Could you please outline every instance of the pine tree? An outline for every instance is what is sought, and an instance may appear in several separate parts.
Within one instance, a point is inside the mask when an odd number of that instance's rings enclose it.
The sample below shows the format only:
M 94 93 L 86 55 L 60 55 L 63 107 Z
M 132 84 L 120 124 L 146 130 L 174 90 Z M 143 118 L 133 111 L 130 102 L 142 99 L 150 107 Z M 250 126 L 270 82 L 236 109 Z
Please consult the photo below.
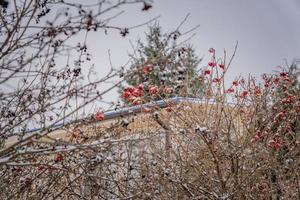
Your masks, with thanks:
M 138 95 L 133 95 L 134 97 L 138 97 L 142 95 L 142 102 L 147 102 L 151 100 L 157 100 L 163 98 L 168 98 L 176 96 L 180 96 L 197 97 L 201 96 L 203 89 L 203 84 L 201 76 L 197 72 L 200 59 L 195 55 L 195 51 L 193 47 L 185 43 L 179 45 L 177 41 L 180 36 L 180 31 L 175 31 L 168 34 L 162 34 L 162 29 L 158 24 L 153 26 L 149 27 L 149 31 L 146 35 L 146 42 L 138 41 L 137 52 L 133 55 L 129 55 L 133 58 L 129 72 L 124 76 L 126 83 L 129 87 L 125 88 L 124 87 L 119 91 L 123 92 L 123 98 L 128 104 L 128 97 L 131 97 L 130 92 L 133 92 L 138 86 L 142 93 L 135 93 Z M 156 95 L 152 95 L 155 93 L 159 93 Z

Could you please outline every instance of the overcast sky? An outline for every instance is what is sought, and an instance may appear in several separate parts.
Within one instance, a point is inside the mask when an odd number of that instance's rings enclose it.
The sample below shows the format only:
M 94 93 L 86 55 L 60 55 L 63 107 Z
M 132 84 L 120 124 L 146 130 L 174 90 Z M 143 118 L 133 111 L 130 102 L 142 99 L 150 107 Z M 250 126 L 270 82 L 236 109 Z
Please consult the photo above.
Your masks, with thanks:
M 290 63 L 293 58 L 300 58 L 300 0 L 212 0 L 154 0 L 154 6 L 150 11 L 141 13 L 136 7 L 130 6 L 123 15 L 115 20 L 114 24 L 125 24 L 134 25 L 150 19 L 156 16 L 160 15 L 159 22 L 166 32 L 177 27 L 187 14 L 190 13 L 190 17 L 182 29 L 186 30 L 200 24 L 200 26 L 195 32 L 197 35 L 189 41 L 196 47 L 198 55 L 208 57 L 207 49 L 213 47 L 221 53 L 224 48 L 231 52 L 237 40 L 239 42 L 237 54 L 232 67 L 232 73 L 235 75 L 244 74 L 260 74 L 264 72 L 271 72 L 274 67 L 283 64 L 283 59 L 287 59 Z M 94 47 L 98 54 L 107 54 L 107 47 L 111 50 L 114 62 L 117 66 L 127 61 L 127 53 L 131 51 L 128 38 L 134 43 L 138 38 L 142 38 L 147 28 L 142 27 L 132 31 L 130 35 L 125 40 L 112 33 L 108 36 L 100 39 L 98 35 L 94 35 L 89 39 L 93 41 L 92 49 Z
M 155 17 L 160 16 L 158 20 L 160 24 L 165 32 L 171 31 L 178 26 L 188 13 L 190 16 L 184 25 L 181 30 L 184 31 L 199 25 L 201 26 L 195 31 L 196 34 L 190 41 L 196 49 L 196 53 L 200 57 L 204 56 L 204 60 L 199 66 L 205 66 L 210 57 L 208 49 L 212 47 L 217 50 L 217 56 L 221 56 L 225 48 L 230 56 L 237 41 L 239 42 L 237 53 L 227 76 L 226 82 L 229 83 L 236 77 L 240 75 L 246 77 L 250 74 L 258 76 L 264 73 L 270 73 L 276 69 L 276 66 L 285 65 L 285 58 L 290 65 L 294 58 L 300 58 L 300 0 L 154 0 L 153 8 L 146 12 L 141 12 L 141 5 L 129 5 L 123 8 L 125 13 L 113 20 L 111 25 L 122 26 L 133 26 L 147 21 Z M 123 65 L 129 60 L 128 53 L 133 53 L 129 40 L 135 45 L 137 40 L 144 37 L 147 26 L 143 26 L 130 31 L 129 35 L 123 39 L 117 31 L 109 31 L 107 36 L 102 32 L 89 32 L 87 44 L 93 56 L 91 63 L 100 76 L 104 76 L 108 69 L 109 64 L 108 50 L 110 50 L 112 63 L 116 68 Z M 118 97 L 116 90 L 103 98 L 108 101 L 116 101 Z M 80 35 L 74 40 L 83 41 L 84 36 Z M 63 57 L 61 62 L 66 62 L 67 58 Z M 74 0 L 80 3 L 80 0 Z
M 154 0 L 153 8 L 147 12 L 140 12 L 140 7 L 127 6 L 125 10 L 127 12 L 114 20 L 112 24 L 121 25 L 135 25 L 146 21 L 156 16 L 160 16 L 159 21 L 165 31 L 169 31 L 177 27 L 179 23 L 183 20 L 188 13 L 191 15 L 182 28 L 183 32 L 197 25 L 201 26 L 195 31 L 196 35 L 190 41 L 196 49 L 198 55 L 209 59 L 208 48 L 213 47 L 221 56 L 224 48 L 228 51 L 228 54 L 232 53 L 236 41 L 239 41 L 238 50 L 230 71 L 227 82 L 240 75 L 246 76 L 250 74 L 258 76 L 265 72 L 268 73 L 276 70 L 276 66 L 285 64 L 285 58 L 290 64 L 294 58 L 300 58 L 300 0 L 195 0 Z M 131 31 L 129 37 L 124 38 L 120 37 L 118 33 L 109 32 L 108 36 L 96 34 L 92 34 L 89 38 L 90 46 L 96 56 L 94 61 L 97 63 L 96 67 L 97 71 L 105 69 L 108 62 L 107 49 L 110 49 L 113 63 L 116 67 L 122 65 L 128 60 L 128 52 L 132 52 L 129 40 L 136 44 L 136 40 L 143 37 L 148 26 L 144 26 Z M 207 64 L 203 61 L 202 65 Z
M 285 64 L 285 58 L 290 64 L 294 58 L 300 58 L 300 0 L 188 0 L 153 0 L 153 8 L 146 12 L 141 11 L 142 5 L 130 5 L 121 8 L 126 12 L 112 21 L 111 25 L 122 26 L 120 27 L 133 26 L 145 22 L 155 17 L 160 16 L 158 20 L 160 24 L 165 32 L 171 31 L 179 25 L 188 13 L 190 16 L 184 25 L 180 30 L 185 31 L 198 25 L 201 26 L 193 32 L 197 34 L 190 41 L 194 46 L 199 57 L 204 56 L 204 61 L 199 66 L 205 66 L 209 57 L 208 49 L 212 47 L 217 50 L 217 56 L 221 56 L 225 48 L 230 56 L 237 40 L 239 43 L 237 53 L 226 79 L 229 82 L 239 75 L 246 76 L 250 74 L 258 76 L 265 72 L 269 73 L 276 69 L 276 66 Z M 135 45 L 137 40 L 144 37 L 147 27 L 146 25 L 130 31 L 130 34 L 126 38 L 121 37 L 118 31 L 109 31 L 107 36 L 102 32 L 89 32 L 88 40 L 87 44 L 93 56 L 92 62 L 95 66 L 95 70 L 101 75 L 105 75 L 109 68 L 109 64 L 108 50 L 110 50 L 112 63 L 116 68 L 123 65 L 129 60 L 128 53 L 133 53 L 129 40 Z M 77 36 L 79 42 L 84 40 L 84 34 Z M 117 95 L 110 96 L 111 101 L 116 99 Z M 67 58 L 62 58 L 63 63 L 67 61 Z M 73 0 L 79 3 L 83 1 L 78 0 Z

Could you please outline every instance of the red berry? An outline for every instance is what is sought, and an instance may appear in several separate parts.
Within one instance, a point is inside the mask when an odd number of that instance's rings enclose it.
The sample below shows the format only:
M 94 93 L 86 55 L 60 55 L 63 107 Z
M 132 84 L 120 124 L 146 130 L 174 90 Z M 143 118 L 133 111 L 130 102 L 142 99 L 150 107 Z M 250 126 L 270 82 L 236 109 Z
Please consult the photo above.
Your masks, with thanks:
M 123 91 L 123 96 L 122 94 L 123 98 L 125 98 L 126 99 L 130 97 L 131 95 L 132 94 L 128 91 Z
M 143 72 L 146 74 L 147 74 L 153 70 L 153 66 L 151 65 L 147 65 L 143 68 Z
M 143 90 L 144 87 L 143 84 L 140 84 L 136 87 L 140 90 Z
M 225 69 L 225 65 L 223 64 L 219 64 L 219 66 L 223 71 Z
M 165 86 L 163 90 L 164 93 L 167 94 L 171 94 L 172 92 L 172 88 L 171 88 L 167 86 Z
M 232 85 L 237 86 L 238 86 L 238 81 L 234 81 L 233 80 Z
M 169 112 L 173 111 L 172 110 L 172 109 L 169 105 L 167 108 L 166 106 L 166 111 Z
M 274 83 L 277 83 L 275 84 L 279 83 L 280 79 L 281 78 L 277 77 L 274 79 Z
M 275 143 L 274 146 L 275 149 L 278 150 L 280 149 L 281 145 L 280 143 Z
M 255 88 L 254 92 L 255 96 L 260 96 L 261 94 L 261 92 L 259 88 Z
M 213 81 L 214 83 L 218 83 L 222 80 L 219 78 L 214 78 Z
M 104 113 L 100 112 L 97 112 L 95 116 L 95 118 L 97 121 L 101 121 L 104 120 L 105 116 Z
M 126 91 L 132 93 L 133 92 L 135 88 L 131 87 L 128 87 L 124 89 L 125 93 Z
M 280 75 L 282 77 L 286 77 L 288 74 L 285 72 L 281 72 Z
M 248 96 L 248 90 L 247 92 L 246 90 L 242 92 L 242 97 L 244 97 L 244 98 Z
M 227 91 L 227 93 L 233 93 L 234 91 L 234 89 L 233 88 L 229 88 Z
M 204 75 L 210 75 L 211 73 L 211 71 L 209 70 L 205 70 L 204 73 Z
M 57 154 L 54 159 L 55 162 L 61 162 L 63 160 L 63 156 L 61 154 Z
M 158 92 L 158 87 L 156 86 L 149 86 L 149 93 L 152 94 L 157 94 Z
M 133 96 L 138 97 L 142 96 L 142 91 L 139 89 L 134 89 L 133 93 L 132 91 Z
M 214 62 L 210 62 L 207 64 L 211 67 L 215 67 L 216 65 L 216 63 Z

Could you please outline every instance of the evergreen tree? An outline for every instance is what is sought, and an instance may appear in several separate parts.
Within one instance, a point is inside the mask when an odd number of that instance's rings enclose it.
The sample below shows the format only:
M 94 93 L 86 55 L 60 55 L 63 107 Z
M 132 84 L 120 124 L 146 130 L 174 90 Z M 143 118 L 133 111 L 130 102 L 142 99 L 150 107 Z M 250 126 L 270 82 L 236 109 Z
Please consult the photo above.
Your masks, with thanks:
M 139 40 L 136 54 L 130 55 L 133 59 L 129 72 L 124 76 L 126 83 L 129 87 L 124 89 L 124 85 L 120 91 L 123 92 L 123 98 L 128 104 L 128 98 L 135 88 L 139 86 L 142 94 L 138 93 L 132 96 L 143 96 L 143 102 L 147 102 L 151 100 L 157 100 L 161 98 L 167 98 L 177 96 L 200 97 L 203 90 L 203 85 L 202 78 L 198 75 L 197 70 L 200 59 L 195 55 L 195 51 L 193 47 L 185 43 L 179 45 L 177 41 L 180 36 L 180 31 L 175 31 L 169 34 L 162 34 L 162 28 L 158 25 L 153 26 L 149 27 L 149 31 L 146 35 L 146 42 L 144 43 Z M 159 94 L 153 96 L 154 92 Z

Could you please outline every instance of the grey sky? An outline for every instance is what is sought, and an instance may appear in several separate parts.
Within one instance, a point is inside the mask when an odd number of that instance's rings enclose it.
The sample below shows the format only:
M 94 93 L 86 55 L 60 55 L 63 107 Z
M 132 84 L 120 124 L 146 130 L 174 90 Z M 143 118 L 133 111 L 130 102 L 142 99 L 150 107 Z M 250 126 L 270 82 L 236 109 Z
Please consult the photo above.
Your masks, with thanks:
M 112 21 L 111 24 L 118 26 L 133 26 L 147 21 L 157 16 L 160 16 L 159 20 L 160 24 L 166 32 L 170 31 L 177 27 L 189 12 L 190 16 L 184 25 L 181 30 L 185 31 L 197 25 L 201 26 L 195 31 L 196 35 L 190 41 L 196 49 L 197 53 L 200 57 L 204 56 L 204 60 L 200 66 L 204 66 L 209 58 L 208 48 L 212 47 L 215 48 L 218 56 L 222 56 L 224 47 L 230 56 L 237 40 L 239 43 L 238 50 L 233 63 L 227 76 L 227 82 L 231 82 L 236 77 L 240 75 L 246 76 L 250 74 L 257 76 L 265 72 L 268 73 L 276 69 L 275 67 L 279 65 L 284 65 L 284 59 L 290 62 L 295 58 L 300 58 L 300 0 L 188 0 L 154 0 L 153 9 L 146 12 L 141 12 L 141 5 L 130 5 L 121 8 L 127 12 Z M 95 66 L 95 70 L 101 76 L 105 75 L 109 68 L 108 49 L 110 50 L 112 63 L 116 68 L 123 65 L 129 60 L 128 53 L 132 51 L 129 41 L 130 39 L 135 46 L 137 40 L 144 37 L 147 26 L 143 26 L 130 31 L 129 35 L 123 39 L 117 31 L 109 31 L 107 36 L 102 32 L 89 32 L 87 44 L 93 56 L 92 62 Z M 118 99 L 116 93 L 109 95 L 108 100 L 114 100 Z M 76 37 L 79 41 L 83 41 L 84 33 Z M 64 63 L 68 60 L 64 56 L 60 62 Z M 74 0 L 79 3 L 83 1 L 78 0 Z
M 252 74 L 257 76 L 265 72 L 268 73 L 276 69 L 276 66 L 285 64 L 284 59 L 291 63 L 293 58 L 300 58 L 300 0 L 195 0 L 154 0 L 154 8 L 147 12 L 140 12 L 140 7 L 135 7 L 129 6 L 125 14 L 115 19 L 114 24 L 119 25 L 133 25 L 141 23 L 159 15 L 161 16 L 159 20 L 160 24 L 165 31 L 169 31 L 177 27 L 187 14 L 190 13 L 190 17 L 183 27 L 183 31 L 200 24 L 200 26 L 196 31 L 196 36 L 192 38 L 190 42 L 194 45 L 199 56 L 204 56 L 205 58 L 201 65 L 205 65 L 209 55 L 207 51 L 210 47 L 214 47 L 221 57 L 224 47 L 230 55 L 237 40 L 239 43 L 238 50 L 227 79 L 228 82 L 240 75 L 246 76 Z M 122 65 L 128 60 L 128 52 L 132 52 L 129 42 L 129 38 L 135 44 L 136 40 L 143 37 L 143 36 L 148 27 L 144 26 L 131 31 L 130 35 L 124 39 L 117 33 L 110 32 L 108 36 L 102 35 L 98 33 L 90 35 L 89 40 L 95 56 L 96 70 L 104 71 L 108 63 L 107 49 L 110 49 L 113 63 L 116 67 Z
M 205 66 L 210 57 L 208 49 L 212 47 L 216 49 L 218 56 L 222 56 L 223 49 L 225 48 L 230 56 L 237 40 L 239 43 L 238 50 L 228 74 L 225 82 L 229 83 L 236 77 L 240 75 L 245 76 L 251 74 L 256 76 L 276 70 L 276 66 L 285 64 L 284 58 L 290 63 L 295 58 L 300 58 L 300 0 L 154 0 L 153 9 L 146 12 L 141 12 L 141 5 L 129 5 L 123 8 L 126 12 L 112 21 L 111 25 L 122 26 L 133 26 L 147 21 L 157 16 L 160 16 L 159 20 L 160 24 L 166 32 L 170 31 L 177 27 L 189 12 L 190 16 L 184 25 L 181 30 L 185 31 L 195 26 L 200 25 L 200 27 L 195 31 L 196 35 L 190 41 L 196 49 L 198 56 L 204 56 L 204 60 L 199 67 Z M 87 39 L 87 45 L 93 56 L 92 60 L 89 64 L 94 64 L 94 69 L 100 76 L 104 76 L 109 68 L 108 48 L 110 51 L 112 64 L 116 67 L 124 65 L 129 59 L 128 55 L 132 50 L 129 41 L 130 39 L 135 46 L 137 40 L 144 37 L 147 26 L 143 26 L 130 31 L 129 35 L 124 38 L 120 36 L 119 32 L 110 30 L 106 36 L 103 32 L 89 32 Z M 104 100 L 111 101 L 115 101 L 119 98 L 115 89 L 113 92 L 105 96 Z M 84 40 L 84 33 L 75 38 L 76 43 Z M 97 108 L 102 106 L 100 102 L 95 102 L 91 109 Z M 59 60 L 63 66 L 67 61 L 67 57 L 63 57 Z M 102 107 L 107 108 L 108 104 Z M 78 4 L 82 1 L 77 0 Z

